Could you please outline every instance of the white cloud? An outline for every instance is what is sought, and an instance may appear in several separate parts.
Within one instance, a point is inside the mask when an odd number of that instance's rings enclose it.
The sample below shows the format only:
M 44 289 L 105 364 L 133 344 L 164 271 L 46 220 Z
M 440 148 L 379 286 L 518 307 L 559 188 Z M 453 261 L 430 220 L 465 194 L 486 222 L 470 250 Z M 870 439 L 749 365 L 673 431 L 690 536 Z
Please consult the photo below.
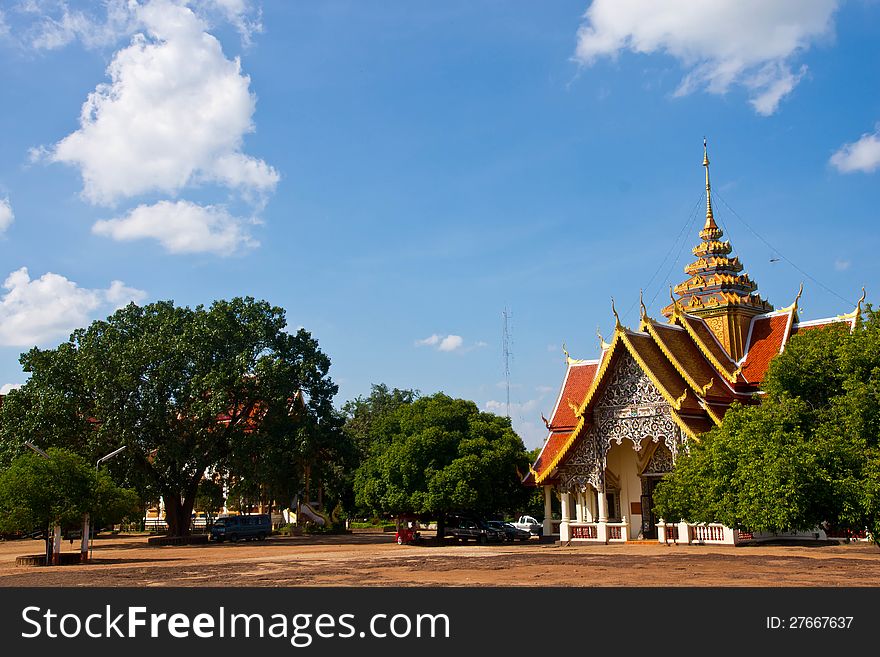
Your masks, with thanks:
M 24 0 L 10 8 L 23 20 L 17 41 L 22 45 L 32 49 L 55 50 L 77 42 L 90 49 L 112 46 L 125 37 L 129 36 L 142 26 L 138 13 L 139 8 L 152 0 L 106 0 L 85 4 L 85 9 L 71 9 L 66 0 Z M 262 32 L 261 11 L 248 0 L 170 0 L 175 4 L 189 7 L 202 18 L 213 22 L 224 21 L 232 25 L 239 33 L 245 46 L 250 45 L 253 35 Z M 11 32 L 0 9 L 0 38 Z
M 196 4 L 209 13 L 213 10 L 220 13 L 223 18 L 237 29 L 245 46 L 250 46 L 253 34 L 262 32 L 263 28 L 259 9 L 255 9 L 248 0 L 196 0 Z
M 14 213 L 10 203 L 8 197 L 0 198 L 0 234 L 4 233 L 14 221 Z
M 133 10 L 135 4 L 127 0 L 106 0 L 97 7 L 107 10 L 105 16 L 101 17 L 78 10 L 71 10 L 66 2 L 55 0 L 32 0 L 21 7 L 21 11 L 31 14 L 37 19 L 24 30 L 23 39 L 30 48 L 53 50 L 63 47 L 75 41 L 80 41 L 86 48 L 98 48 L 113 45 L 136 28 L 136 16 Z
M 10 28 L 6 21 L 5 15 L 2 9 L 0 9 L 0 38 L 4 38 L 8 36 L 10 32 Z
M 113 281 L 108 289 L 84 289 L 65 277 L 51 272 L 32 281 L 25 266 L 8 275 L 2 286 L 7 291 L 0 299 L 0 346 L 31 346 L 66 336 L 74 329 L 87 324 L 96 312 L 102 309 L 119 307 L 128 301 L 141 301 L 146 295 L 143 291 L 125 287 L 121 281 Z
M 463 337 L 456 335 L 448 335 L 439 342 L 438 350 L 447 352 L 454 351 L 461 348 L 463 345 Z
M 111 238 L 118 241 L 130 241 L 142 239 L 156 239 L 169 252 L 178 254 L 208 252 L 220 255 L 233 255 L 257 246 L 258 242 L 252 238 L 247 230 L 245 221 L 230 214 L 221 206 L 203 206 L 187 201 L 161 201 L 152 205 L 140 205 L 122 217 L 96 222 L 92 228 L 93 233 Z
M 625 50 L 643 54 L 662 53 L 677 59 L 687 72 L 675 94 L 683 95 L 703 87 L 713 93 L 724 93 L 733 85 L 742 85 L 749 91 L 751 104 L 760 115 L 775 113 L 780 101 L 791 92 L 806 72 L 806 67 L 801 66 L 796 74 L 792 70 L 792 59 L 817 41 L 830 36 L 833 28 L 833 15 L 841 0 L 703 0 L 696 2 L 689 0 L 594 0 L 584 15 L 584 20 L 578 31 L 575 59 L 584 65 L 592 65 L 599 57 L 614 56 Z
M 834 264 L 835 269 L 838 271 L 844 271 L 849 269 L 851 265 L 851 261 L 842 259 L 837 259 Z
M 538 398 L 519 403 L 511 402 L 510 407 L 510 412 L 513 429 L 523 441 L 528 450 L 541 445 L 547 434 L 545 426 L 540 421 L 527 420 L 526 417 L 534 417 L 539 415 L 539 408 L 542 398 Z M 505 401 L 490 400 L 484 403 L 484 410 L 500 416 L 507 416 L 507 405 Z
M 857 141 L 843 145 L 838 151 L 833 154 L 830 160 L 831 164 L 841 173 L 861 172 L 870 173 L 880 168 L 880 124 L 874 133 L 865 133 Z
M 208 25 L 188 7 L 166 0 L 154 0 L 142 5 L 132 5 L 138 21 L 147 32 L 133 36 L 130 45 L 117 52 L 106 70 L 111 82 L 98 85 L 83 105 L 79 128 L 49 149 L 48 160 L 78 167 L 83 180 L 83 196 L 92 203 L 110 205 L 121 199 L 154 192 L 176 195 L 185 187 L 202 183 L 217 183 L 247 194 L 264 194 L 275 188 L 280 174 L 266 162 L 241 153 L 244 135 L 254 130 L 252 119 L 257 99 L 249 90 L 250 78 L 241 72 L 240 59 L 227 59 L 218 40 L 206 31 Z
M 0 395 L 7 395 L 12 390 L 21 388 L 23 384 L 17 383 L 7 383 L 0 386 Z
M 427 338 L 415 341 L 417 346 L 430 346 L 435 347 L 438 351 L 451 352 L 462 349 L 464 342 L 462 336 L 452 334 L 443 336 L 437 334 L 433 334 Z

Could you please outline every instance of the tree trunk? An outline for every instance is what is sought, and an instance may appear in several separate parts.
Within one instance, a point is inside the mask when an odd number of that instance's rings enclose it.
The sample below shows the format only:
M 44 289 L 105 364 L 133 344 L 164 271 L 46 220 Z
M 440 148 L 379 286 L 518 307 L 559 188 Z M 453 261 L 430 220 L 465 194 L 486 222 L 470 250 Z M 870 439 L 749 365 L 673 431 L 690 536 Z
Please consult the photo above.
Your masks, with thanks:
M 192 512 L 194 504 L 194 496 L 188 496 L 181 502 L 179 493 L 170 495 L 165 498 L 165 507 L 166 521 L 168 525 L 168 534 L 171 536 L 189 536 L 191 532 Z
M 442 542 L 445 534 L 445 530 L 446 522 L 445 514 L 439 514 L 437 521 L 437 536 L 438 542 Z

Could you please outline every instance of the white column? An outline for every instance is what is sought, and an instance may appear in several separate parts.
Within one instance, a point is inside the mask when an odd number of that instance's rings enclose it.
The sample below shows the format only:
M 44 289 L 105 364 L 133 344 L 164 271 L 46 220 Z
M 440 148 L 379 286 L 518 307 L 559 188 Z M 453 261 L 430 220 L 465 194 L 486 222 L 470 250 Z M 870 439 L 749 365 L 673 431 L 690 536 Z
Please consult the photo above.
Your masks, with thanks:
M 560 538 L 561 541 L 566 542 L 570 540 L 569 519 L 570 521 L 569 513 L 570 515 L 569 502 L 570 497 L 568 492 L 563 492 L 560 497 L 561 503 L 561 511 Z
M 584 515 L 583 506 L 584 496 L 582 492 L 578 491 L 575 497 L 576 502 L 575 506 L 576 516 L 576 521 L 581 524 L 584 520 Z
M 552 493 L 552 486 L 548 485 L 544 485 L 544 509 L 543 532 L 544 536 L 552 535 L 553 531 L 551 497 Z
M 89 555 L 89 541 L 90 519 L 89 515 L 87 512 L 83 517 L 81 544 L 81 556 L 80 560 L 84 563 L 88 561 Z
M 61 541 L 61 525 L 55 525 L 53 532 L 53 554 L 52 561 L 53 565 L 60 565 Z
M 604 487 L 598 491 L 598 521 L 603 523 L 608 521 L 608 516 L 607 499 L 606 494 Z

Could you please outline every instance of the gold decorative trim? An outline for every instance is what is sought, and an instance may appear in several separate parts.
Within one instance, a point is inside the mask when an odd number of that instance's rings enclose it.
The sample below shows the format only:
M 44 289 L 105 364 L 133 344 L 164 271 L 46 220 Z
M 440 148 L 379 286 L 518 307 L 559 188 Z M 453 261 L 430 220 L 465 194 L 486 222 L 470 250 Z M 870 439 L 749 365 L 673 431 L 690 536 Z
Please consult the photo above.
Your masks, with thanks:
M 698 439 L 696 434 L 681 418 L 674 409 L 671 413 L 672 419 L 687 436 L 692 439 Z
M 731 374 L 712 352 L 706 346 L 703 341 L 692 328 L 689 323 L 685 318 L 685 313 L 680 311 L 673 314 L 669 322 L 673 323 L 675 319 L 679 319 L 682 326 L 688 333 L 697 345 L 701 352 L 724 377 L 732 383 L 736 383 L 743 366 L 738 366 Z

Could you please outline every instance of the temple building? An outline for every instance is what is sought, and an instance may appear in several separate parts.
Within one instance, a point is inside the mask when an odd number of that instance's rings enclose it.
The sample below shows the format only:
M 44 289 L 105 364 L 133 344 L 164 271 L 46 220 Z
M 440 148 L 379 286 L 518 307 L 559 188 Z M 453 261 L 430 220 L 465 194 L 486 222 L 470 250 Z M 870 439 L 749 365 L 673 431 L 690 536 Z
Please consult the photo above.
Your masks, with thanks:
M 757 293 L 757 285 L 745 272 L 713 215 L 708 156 L 704 141 L 706 189 L 706 220 L 692 253 L 696 259 L 684 268 L 687 278 L 670 291 L 671 303 L 662 310 L 665 320 L 651 318 L 641 302 L 641 319 L 636 330 L 622 325 L 612 300 L 615 328 L 610 343 L 600 339 L 600 356 L 594 360 L 576 360 L 566 354 L 567 365 L 562 385 L 552 413 L 544 446 L 523 483 L 543 487 L 545 498 L 545 535 L 558 533 L 549 513 L 552 494 L 558 494 L 561 504 L 560 540 L 564 542 L 622 542 L 635 539 L 712 543 L 736 543 L 750 536 L 720 525 L 666 524 L 656 517 L 652 507 L 654 487 L 670 471 L 687 443 L 721 422 L 732 402 L 759 403 L 761 385 L 772 358 L 783 351 L 790 337 L 799 332 L 835 324 L 852 331 L 865 295 L 852 312 L 824 319 L 801 321 L 797 308 L 803 286 L 790 305 L 777 310 Z

